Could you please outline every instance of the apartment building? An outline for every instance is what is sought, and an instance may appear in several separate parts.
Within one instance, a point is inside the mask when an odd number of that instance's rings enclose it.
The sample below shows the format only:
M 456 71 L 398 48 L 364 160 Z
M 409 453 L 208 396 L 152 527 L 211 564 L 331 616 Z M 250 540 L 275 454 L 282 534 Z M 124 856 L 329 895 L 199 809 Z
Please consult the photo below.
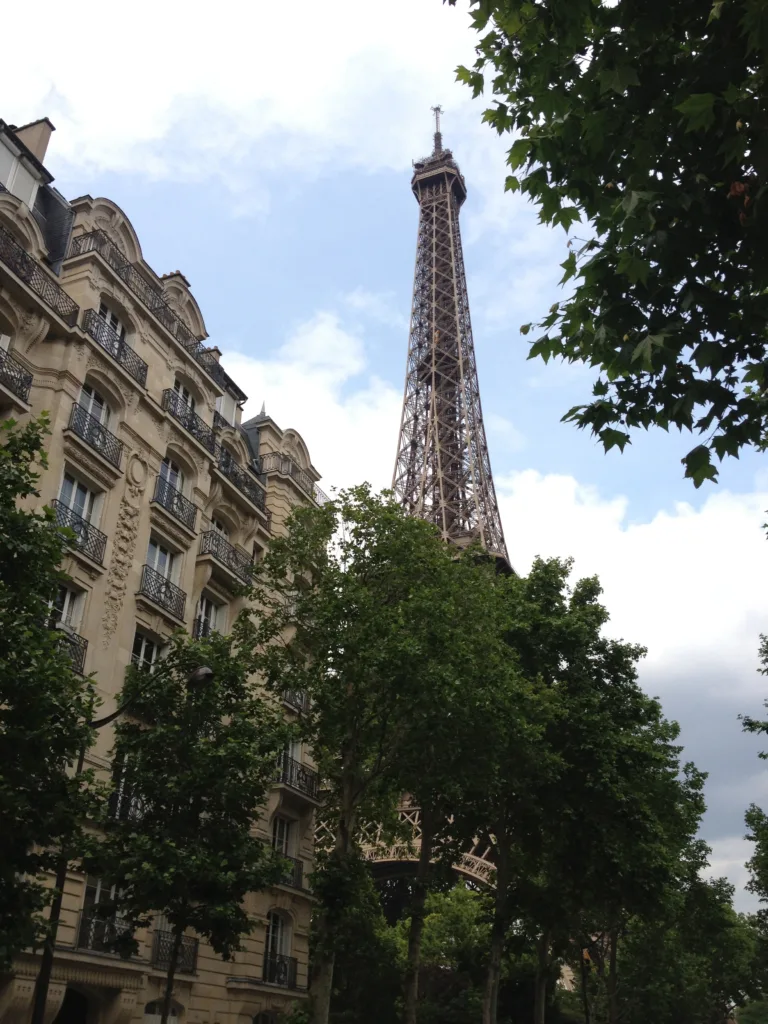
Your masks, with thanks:
M 126 214 L 111 200 L 86 196 L 68 201 L 56 191 L 43 163 L 53 126 L 45 119 L 18 128 L 0 121 L 0 416 L 19 419 L 46 411 L 50 415 L 49 463 L 41 481 L 41 499 L 77 537 L 64 565 L 71 579 L 55 600 L 58 625 L 78 672 L 94 676 L 104 716 L 113 710 L 129 662 L 152 665 L 169 634 L 180 626 L 199 637 L 214 629 L 225 632 L 243 604 L 235 591 L 297 503 L 323 500 L 307 447 L 296 430 L 282 429 L 265 413 L 241 423 L 245 394 L 219 363 L 219 349 L 204 344 L 208 332 L 186 277 L 179 270 L 159 276 L 143 258 L 139 239 Z M 259 825 L 264 838 L 289 858 L 292 868 L 281 885 L 248 898 L 258 926 L 234 962 L 225 963 L 194 935 L 185 936 L 172 1016 L 180 1024 L 275 1024 L 306 990 L 311 897 L 306 886 L 313 859 L 313 821 L 318 802 L 318 780 L 308 752 L 297 746 L 287 753 Z M 93 911 L 109 891 L 109 881 L 73 872 L 67 880 L 46 1020 L 58 1024 L 157 1024 L 170 935 L 161 918 L 139 936 L 139 955 L 125 960 L 109 951 L 109 924 Z M 12 976 L 0 979 L 0 1022 L 28 1024 L 38 960 L 31 953 L 18 958 Z M 104 728 L 86 762 L 109 773 L 110 729 Z M 302 695 L 285 693 L 286 715 L 301 715 Z M 131 813 L 117 795 L 112 804 L 115 815 Z

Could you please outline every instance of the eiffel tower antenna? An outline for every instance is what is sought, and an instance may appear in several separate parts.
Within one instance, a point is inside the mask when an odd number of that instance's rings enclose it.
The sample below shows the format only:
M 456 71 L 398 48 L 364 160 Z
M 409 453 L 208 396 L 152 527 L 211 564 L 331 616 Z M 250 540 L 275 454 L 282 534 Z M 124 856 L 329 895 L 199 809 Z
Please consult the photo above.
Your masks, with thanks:
M 435 523 L 445 541 L 464 547 L 477 539 L 488 553 L 510 566 L 492 476 L 482 414 L 459 225 L 459 210 L 467 195 L 465 182 L 450 151 L 443 149 L 440 125 L 441 107 L 432 107 L 435 118 L 434 151 L 428 158 L 415 162 L 411 188 L 420 206 L 412 311 L 400 435 L 392 487 L 407 512 Z

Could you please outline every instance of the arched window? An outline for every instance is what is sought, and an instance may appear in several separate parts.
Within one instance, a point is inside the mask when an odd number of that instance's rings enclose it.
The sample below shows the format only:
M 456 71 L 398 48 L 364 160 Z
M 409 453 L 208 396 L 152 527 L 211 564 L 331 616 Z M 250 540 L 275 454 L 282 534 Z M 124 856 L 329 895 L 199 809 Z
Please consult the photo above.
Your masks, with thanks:
M 162 1016 L 162 1000 L 156 1000 L 146 1004 L 144 1010 L 144 1015 L 143 1020 L 144 1024 L 160 1024 Z M 172 1001 L 169 1011 L 168 1021 L 178 1022 L 179 1011 L 180 1007 Z
M 177 378 L 174 380 L 174 391 L 178 397 L 178 398 L 190 411 L 194 411 L 195 407 L 195 399 L 190 390 Z
M 168 455 L 161 464 L 160 471 L 160 477 L 172 487 L 179 491 L 183 491 L 183 484 L 184 480 L 182 471 L 178 464 Z
M 119 342 L 124 342 L 126 334 L 126 328 L 116 313 L 102 300 L 99 306 L 98 315 L 115 334 Z
M 268 913 L 267 920 L 266 951 L 268 955 L 278 957 L 289 955 L 291 946 L 290 921 L 285 914 L 277 910 L 273 910 Z
M 109 421 L 111 413 L 108 403 L 101 393 L 96 390 L 91 384 L 85 384 L 82 388 L 79 403 L 82 408 L 101 425 L 105 427 L 109 426 Z

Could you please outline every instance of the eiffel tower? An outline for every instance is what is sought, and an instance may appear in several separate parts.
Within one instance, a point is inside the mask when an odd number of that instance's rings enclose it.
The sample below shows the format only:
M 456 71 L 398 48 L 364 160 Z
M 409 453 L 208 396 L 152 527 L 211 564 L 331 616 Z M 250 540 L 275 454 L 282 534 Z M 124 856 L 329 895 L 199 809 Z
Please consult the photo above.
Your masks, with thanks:
M 465 181 L 450 150 L 443 149 L 439 106 L 432 108 L 435 116 L 434 149 L 430 156 L 415 163 L 411 186 L 419 205 L 417 252 L 404 397 L 399 444 L 392 485 L 396 496 L 409 513 L 434 523 L 444 540 L 463 548 L 476 540 L 505 566 L 510 566 L 494 487 L 482 414 L 459 225 L 459 211 L 467 196 Z

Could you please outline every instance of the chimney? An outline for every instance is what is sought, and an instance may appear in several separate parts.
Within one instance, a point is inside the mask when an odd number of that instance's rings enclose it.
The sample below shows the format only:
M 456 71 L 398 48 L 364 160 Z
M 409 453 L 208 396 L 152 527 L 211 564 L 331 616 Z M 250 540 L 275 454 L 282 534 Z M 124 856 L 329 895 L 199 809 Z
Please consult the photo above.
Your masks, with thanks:
M 51 135 L 55 128 L 48 118 L 43 118 L 23 126 L 14 129 L 14 134 L 29 150 L 38 161 L 42 164 L 44 160 Z

